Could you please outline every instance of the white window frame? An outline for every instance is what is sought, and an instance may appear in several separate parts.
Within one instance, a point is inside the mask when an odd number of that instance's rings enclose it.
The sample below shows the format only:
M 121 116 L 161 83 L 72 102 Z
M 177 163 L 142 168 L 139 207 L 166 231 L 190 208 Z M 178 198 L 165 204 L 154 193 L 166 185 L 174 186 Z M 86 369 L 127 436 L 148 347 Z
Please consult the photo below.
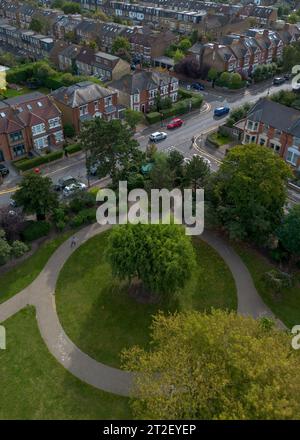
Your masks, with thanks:
M 34 140 L 34 144 L 35 148 L 40 150 L 41 149 L 49 147 L 48 136 L 42 136 L 44 137 L 37 138 Z M 38 144 L 42 143 L 41 144 L 41 145 Z
M 32 135 L 35 136 L 46 132 L 45 125 L 46 124 L 42 123 L 31 127 Z
M 61 126 L 61 121 L 60 117 L 55 117 L 57 118 L 53 118 L 48 120 L 49 128 L 51 129 L 56 128 Z

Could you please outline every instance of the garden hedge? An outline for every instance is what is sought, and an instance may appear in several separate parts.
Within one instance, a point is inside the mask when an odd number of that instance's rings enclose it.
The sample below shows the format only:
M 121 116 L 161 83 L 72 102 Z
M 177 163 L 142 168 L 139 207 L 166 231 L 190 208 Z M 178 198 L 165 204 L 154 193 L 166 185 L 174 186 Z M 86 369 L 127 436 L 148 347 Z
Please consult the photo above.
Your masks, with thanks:
M 71 154 L 81 151 L 81 146 L 78 144 L 74 144 L 67 146 L 65 149 L 65 151 L 69 154 Z
M 24 229 L 21 234 L 22 238 L 25 242 L 30 242 L 44 236 L 48 236 L 50 229 L 50 224 L 46 221 L 28 221 Z
M 36 167 L 40 165 L 54 161 L 59 159 L 63 157 L 63 151 L 55 151 L 50 153 L 43 156 L 39 156 L 32 159 L 26 159 L 18 160 L 13 162 L 15 167 L 20 171 L 26 171 Z

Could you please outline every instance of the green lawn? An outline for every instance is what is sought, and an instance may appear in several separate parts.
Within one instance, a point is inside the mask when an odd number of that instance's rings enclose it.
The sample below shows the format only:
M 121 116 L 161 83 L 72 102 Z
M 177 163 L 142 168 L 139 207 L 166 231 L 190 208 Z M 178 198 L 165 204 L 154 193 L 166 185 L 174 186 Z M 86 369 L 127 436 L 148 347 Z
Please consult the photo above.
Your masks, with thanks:
M 250 247 L 244 244 L 240 245 L 235 244 L 234 247 L 243 260 L 252 276 L 257 290 L 266 304 L 267 304 L 277 317 L 279 318 L 290 328 L 295 325 L 300 323 L 300 273 L 298 274 L 296 283 L 291 289 L 286 289 L 279 297 L 275 295 L 272 290 L 264 283 L 263 278 L 264 273 L 275 267 L 266 258 Z
M 229 143 L 230 141 L 231 143 L 231 139 L 229 136 L 223 135 L 218 132 L 215 132 L 210 135 L 209 135 L 208 139 L 212 142 L 216 144 L 218 145 L 216 146 L 221 146 Z
M 149 328 L 153 315 L 159 310 L 170 311 L 191 309 L 204 310 L 209 310 L 212 306 L 236 310 L 237 302 L 235 285 L 231 274 L 224 262 L 213 249 L 199 239 L 195 240 L 198 262 L 197 269 L 178 299 L 169 304 L 146 304 L 140 303 L 128 296 L 126 284 L 121 284 L 112 277 L 110 267 L 105 258 L 106 243 L 109 232 L 91 239 L 75 251 L 61 271 L 56 290 L 56 300 L 59 317 L 64 328 L 72 340 L 84 351 L 94 358 L 110 365 L 120 366 L 120 353 L 122 349 L 136 344 L 147 347 L 149 342 Z
M 29 89 L 29 88 L 25 86 L 18 90 L 7 88 L 7 90 L 2 94 L 1 95 L 2 99 L 6 99 L 30 93 L 37 91 L 38 91 L 45 94 L 49 94 L 50 90 L 48 88 L 42 87 L 39 88 L 35 90 Z
M 60 365 L 48 351 L 41 338 L 36 321 L 34 308 L 28 307 L 11 318 L 4 323 L 7 335 L 7 350 L 0 350 L 0 375 L 1 379 L 0 394 L 0 419 L 130 419 L 131 415 L 128 403 L 128 399 L 100 391 L 78 380 Z
M 57 238 L 44 242 L 36 252 L 18 265 L 5 274 L 0 276 L 0 303 L 5 301 L 26 287 L 38 276 L 50 257 L 59 246 L 70 236 L 71 232 L 70 231 L 58 236 Z

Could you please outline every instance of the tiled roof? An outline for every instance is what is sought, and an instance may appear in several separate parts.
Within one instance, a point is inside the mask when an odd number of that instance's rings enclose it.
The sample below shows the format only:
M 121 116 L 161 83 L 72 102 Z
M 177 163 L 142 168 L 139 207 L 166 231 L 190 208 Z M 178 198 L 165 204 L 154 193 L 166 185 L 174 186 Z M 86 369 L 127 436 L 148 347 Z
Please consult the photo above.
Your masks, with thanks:
M 78 83 L 69 87 L 62 87 L 56 90 L 51 94 L 57 101 L 65 104 L 70 107 L 75 108 L 104 97 L 110 96 L 112 93 L 111 91 L 95 83 L 86 81 L 84 82 Z

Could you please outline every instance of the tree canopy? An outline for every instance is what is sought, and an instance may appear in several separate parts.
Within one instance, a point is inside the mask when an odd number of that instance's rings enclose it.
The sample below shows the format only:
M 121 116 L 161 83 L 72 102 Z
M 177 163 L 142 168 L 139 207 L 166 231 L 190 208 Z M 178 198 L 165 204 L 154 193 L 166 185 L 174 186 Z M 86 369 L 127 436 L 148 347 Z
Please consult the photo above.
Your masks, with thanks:
M 141 281 L 150 292 L 159 296 L 165 294 L 173 294 L 180 288 L 182 288 L 190 277 L 192 269 L 194 268 L 195 260 L 194 252 L 190 237 L 186 235 L 183 226 L 173 224 L 169 225 L 161 224 L 156 225 L 139 223 L 135 225 L 129 224 L 116 227 L 112 230 L 109 240 L 109 246 L 107 254 L 114 274 L 122 279 L 131 281 L 135 278 Z
M 257 145 L 242 145 L 230 150 L 213 179 L 213 191 L 217 214 L 221 222 L 232 238 L 239 239 L 248 239 L 261 244 L 266 243 L 270 235 L 274 232 L 281 222 L 286 196 L 286 186 L 287 180 L 291 175 L 288 165 L 271 150 Z
M 132 405 L 135 417 L 139 419 L 182 419 L 300 419 L 300 376 L 297 372 L 299 364 L 299 352 L 292 349 L 290 336 L 279 330 L 275 330 L 269 321 L 240 316 L 234 312 L 228 313 L 218 309 L 207 315 L 194 311 L 166 316 L 160 313 L 153 319 L 150 351 L 135 347 L 123 353 L 123 367 L 127 370 L 139 372 L 136 376 L 136 393 L 139 399 L 132 399 Z
M 38 219 L 42 219 L 58 205 L 58 195 L 53 189 L 52 180 L 48 177 L 44 177 L 38 174 L 32 172 L 24 176 L 21 182 L 20 187 L 12 198 L 16 201 L 17 205 L 22 207 L 25 213 L 32 214 L 36 214 Z
M 284 219 L 278 230 L 278 236 L 283 246 L 288 252 L 297 257 L 300 257 L 300 205 L 294 205 Z

